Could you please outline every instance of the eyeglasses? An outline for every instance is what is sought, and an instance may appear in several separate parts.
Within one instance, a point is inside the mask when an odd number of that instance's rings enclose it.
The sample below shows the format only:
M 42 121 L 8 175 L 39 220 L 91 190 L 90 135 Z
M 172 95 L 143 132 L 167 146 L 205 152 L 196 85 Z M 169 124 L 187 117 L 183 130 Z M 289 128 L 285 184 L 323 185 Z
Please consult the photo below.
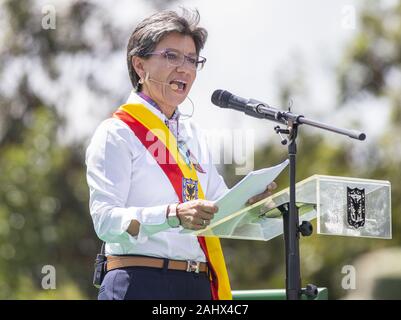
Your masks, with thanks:
M 166 49 L 162 51 L 152 52 L 145 55 L 160 55 L 165 58 L 170 66 L 172 66 L 176 67 L 181 66 L 186 62 L 189 67 L 193 70 L 197 70 L 198 71 L 202 69 L 203 68 L 206 61 L 206 58 L 201 56 L 188 56 L 176 50 L 172 49 Z

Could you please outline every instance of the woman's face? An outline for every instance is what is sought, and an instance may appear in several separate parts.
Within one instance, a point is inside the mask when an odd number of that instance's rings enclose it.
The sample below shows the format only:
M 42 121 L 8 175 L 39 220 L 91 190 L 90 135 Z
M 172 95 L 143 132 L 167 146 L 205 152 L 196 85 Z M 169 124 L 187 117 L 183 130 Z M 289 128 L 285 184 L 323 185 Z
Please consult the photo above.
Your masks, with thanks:
M 190 62 L 185 58 L 183 64 L 179 66 L 174 66 L 165 55 L 157 54 L 166 50 L 169 52 L 177 52 L 189 57 L 197 57 L 195 44 L 193 40 L 190 36 L 182 35 L 178 33 L 170 33 L 161 40 L 153 51 L 155 54 L 150 55 L 145 59 L 134 57 L 133 61 L 136 71 L 145 81 L 143 84 L 143 92 L 154 100 L 160 107 L 165 114 L 169 117 L 173 114 L 178 105 L 184 101 L 189 92 L 196 77 L 196 72 Z M 147 79 L 145 73 L 149 73 Z M 175 56 L 168 55 L 170 58 Z

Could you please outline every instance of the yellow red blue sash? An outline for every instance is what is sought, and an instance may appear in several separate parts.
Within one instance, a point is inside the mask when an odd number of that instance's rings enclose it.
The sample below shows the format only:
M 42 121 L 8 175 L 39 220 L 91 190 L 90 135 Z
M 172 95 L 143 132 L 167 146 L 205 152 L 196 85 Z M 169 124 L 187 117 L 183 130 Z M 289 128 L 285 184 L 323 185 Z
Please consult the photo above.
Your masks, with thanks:
M 183 202 L 198 198 L 204 200 L 204 194 L 195 169 L 193 165 L 189 167 L 178 151 L 176 139 L 164 122 L 141 103 L 123 104 L 112 116 L 118 118 L 128 125 L 148 151 L 157 143 L 163 144 L 166 155 L 155 154 L 161 151 L 159 147 L 157 152 L 148 152 L 152 155 L 168 178 L 180 201 Z M 232 299 L 230 284 L 223 254 L 219 238 L 213 236 L 203 237 L 199 236 L 198 240 L 203 251 L 207 259 L 211 272 L 211 286 L 212 296 L 214 300 L 228 300 Z

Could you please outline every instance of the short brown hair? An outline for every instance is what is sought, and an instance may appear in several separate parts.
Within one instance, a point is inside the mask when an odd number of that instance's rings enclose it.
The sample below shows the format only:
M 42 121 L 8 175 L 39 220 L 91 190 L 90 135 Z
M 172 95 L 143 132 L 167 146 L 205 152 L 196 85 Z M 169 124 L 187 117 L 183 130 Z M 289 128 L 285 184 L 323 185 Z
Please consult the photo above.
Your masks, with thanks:
M 198 10 L 189 10 L 182 7 L 182 16 L 177 13 L 178 12 L 165 10 L 154 14 L 139 23 L 131 35 L 127 47 L 127 62 L 129 75 L 133 86 L 137 91 L 141 91 L 141 86 L 138 82 L 140 78 L 136 72 L 132 64 L 132 56 L 146 57 L 148 53 L 152 52 L 163 37 L 172 32 L 177 32 L 183 35 L 187 35 L 191 37 L 195 44 L 197 55 L 203 48 L 208 34 L 205 28 L 198 27 L 200 16 Z

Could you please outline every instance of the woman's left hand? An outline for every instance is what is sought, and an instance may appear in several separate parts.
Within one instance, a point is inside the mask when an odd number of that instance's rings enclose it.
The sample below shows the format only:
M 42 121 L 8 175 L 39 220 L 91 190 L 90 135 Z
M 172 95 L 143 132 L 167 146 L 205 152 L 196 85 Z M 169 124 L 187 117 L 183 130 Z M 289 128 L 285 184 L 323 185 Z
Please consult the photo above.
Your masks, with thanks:
M 277 185 L 274 181 L 267 186 L 265 191 L 248 199 L 247 204 L 247 205 L 251 205 L 261 200 L 270 196 L 277 187 Z

